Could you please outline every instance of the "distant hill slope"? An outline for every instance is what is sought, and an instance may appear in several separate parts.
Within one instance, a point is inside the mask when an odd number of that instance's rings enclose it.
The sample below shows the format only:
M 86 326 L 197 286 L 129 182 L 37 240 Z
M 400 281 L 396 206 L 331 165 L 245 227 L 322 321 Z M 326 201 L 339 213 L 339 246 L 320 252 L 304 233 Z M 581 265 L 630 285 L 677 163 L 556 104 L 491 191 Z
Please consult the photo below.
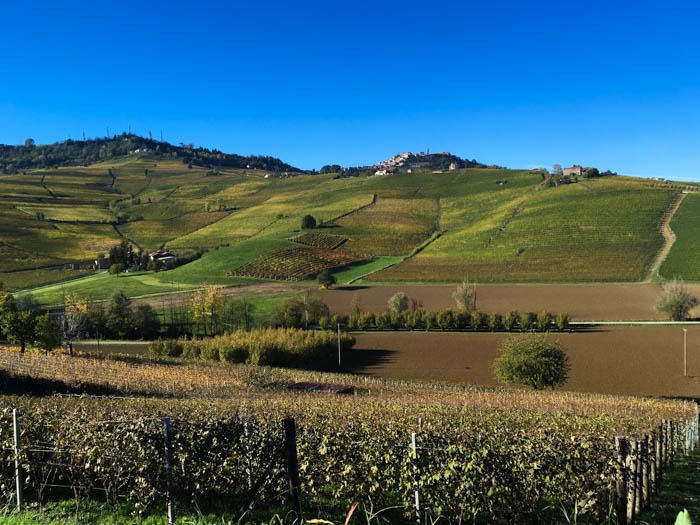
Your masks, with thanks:
M 658 226 L 681 188 L 675 185 L 625 177 L 602 177 L 563 184 L 526 170 L 476 168 L 398 172 L 391 176 L 337 177 L 335 173 L 289 176 L 270 170 L 188 167 L 180 158 L 141 152 L 84 166 L 61 167 L 0 176 L 0 281 L 13 290 L 87 274 L 86 265 L 124 239 L 148 252 L 163 246 L 181 257 L 203 252 L 202 258 L 170 271 L 96 281 L 87 279 L 74 284 L 99 296 L 123 285 L 127 294 L 148 294 L 208 284 L 250 283 L 252 278 L 292 278 L 353 261 L 352 267 L 339 273 L 341 280 L 363 278 L 365 282 L 455 282 L 465 278 L 477 282 L 559 282 L 640 281 L 664 242 Z M 691 228 L 679 233 L 676 249 L 697 261 L 697 236 Z M 322 226 L 301 236 L 301 220 L 308 213 Z M 678 213 L 692 216 L 696 200 L 686 198 Z
M 24 170 L 87 165 L 102 161 L 109 161 L 135 154 L 151 156 L 155 158 L 178 158 L 185 164 L 214 168 L 259 169 L 274 172 L 299 172 L 300 170 L 273 157 L 265 156 L 245 156 L 181 144 L 178 146 L 130 134 L 125 133 L 109 138 L 98 138 L 80 141 L 69 140 L 48 145 L 35 145 L 31 139 L 27 140 L 24 146 L 0 145 L 0 173 L 13 174 Z

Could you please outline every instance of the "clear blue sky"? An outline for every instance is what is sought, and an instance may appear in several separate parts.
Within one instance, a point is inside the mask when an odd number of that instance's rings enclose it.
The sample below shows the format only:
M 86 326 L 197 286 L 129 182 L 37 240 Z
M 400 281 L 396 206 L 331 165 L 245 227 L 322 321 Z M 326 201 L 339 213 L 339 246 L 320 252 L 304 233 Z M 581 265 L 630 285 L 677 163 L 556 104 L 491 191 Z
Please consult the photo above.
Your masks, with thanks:
M 0 91 L 0 143 L 19 144 L 29 137 L 41 143 L 100 136 L 131 130 L 175 143 L 184 142 L 234 153 L 272 155 L 306 170 L 334 162 L 346 166 L 369 164 L 403 151 L 446 150 L 461 156 L 515 168 L 578 163 L 635 175 L 700 180 L 700 3 L 693 1 L 503 1 L 427 2 L 367 0 L 283 1 L 48 1 L 4 0 L 0 9 L 2 64 Z

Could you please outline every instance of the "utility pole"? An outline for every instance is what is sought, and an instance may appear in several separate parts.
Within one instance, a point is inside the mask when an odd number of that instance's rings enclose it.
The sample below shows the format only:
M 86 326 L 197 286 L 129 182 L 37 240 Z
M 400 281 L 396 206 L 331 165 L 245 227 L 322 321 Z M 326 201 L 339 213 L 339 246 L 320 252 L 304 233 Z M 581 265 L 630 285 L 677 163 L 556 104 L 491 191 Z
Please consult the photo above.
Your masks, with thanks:
M 687 332 L 687 328 L 683 328 L 684 336 L 684 376 L 687 377 Z
M 338 365 L 340 369 L 342 367 L 341 362 L 341 338 L 340 329 L 340 325 L 338 322 L 337 329 L 338 349 Z

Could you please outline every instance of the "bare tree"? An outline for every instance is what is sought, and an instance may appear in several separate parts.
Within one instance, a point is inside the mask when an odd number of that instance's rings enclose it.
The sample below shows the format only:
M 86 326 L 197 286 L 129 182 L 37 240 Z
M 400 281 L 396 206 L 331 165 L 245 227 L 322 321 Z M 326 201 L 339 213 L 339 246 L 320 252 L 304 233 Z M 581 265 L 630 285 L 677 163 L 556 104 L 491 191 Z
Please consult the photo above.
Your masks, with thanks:
M 657 310 L 668 315 L 671 320 L 676 321 L 682 321 L 687 319 L 691 310 L 698 304 L 698 300 L 687 288 L 682 278 L 675 276 L 665 287 L 664 292 L 656 306 Z
M 452 296 L 459 310 L 463 312 L 471 312 L 476 310 L 476 289 L 475 285 L 470 283 L 466 278 L 456 288 L 453 292 Z

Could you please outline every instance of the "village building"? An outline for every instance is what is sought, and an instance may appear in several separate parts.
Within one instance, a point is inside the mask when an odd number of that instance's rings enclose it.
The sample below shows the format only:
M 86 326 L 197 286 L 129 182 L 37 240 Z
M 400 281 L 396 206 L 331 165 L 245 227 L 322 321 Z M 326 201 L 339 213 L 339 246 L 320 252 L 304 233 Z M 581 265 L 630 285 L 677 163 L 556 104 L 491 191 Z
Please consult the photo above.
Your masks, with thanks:
M 582 176 L 583 174 L 583 170 L 582 166 L 578 165 L 574 165 L 572 166 L 567 168 L 563 168 L 563 176 L 570 176 L 568 177 L 577 176 Z

